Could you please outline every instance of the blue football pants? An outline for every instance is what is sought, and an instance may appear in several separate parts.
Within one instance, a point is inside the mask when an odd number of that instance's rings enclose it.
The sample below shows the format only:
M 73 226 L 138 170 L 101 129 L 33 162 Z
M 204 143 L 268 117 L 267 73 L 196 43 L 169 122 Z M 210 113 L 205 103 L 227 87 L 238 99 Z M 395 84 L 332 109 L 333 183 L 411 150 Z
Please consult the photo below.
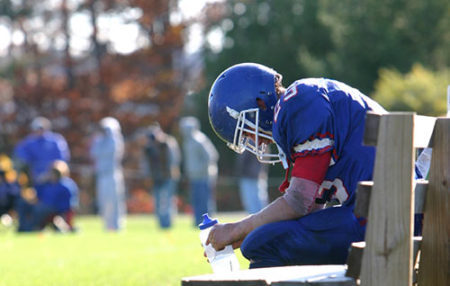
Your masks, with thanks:
M 343 264 L 346 262 L 349 248 L 352 242 L 364 240 L 365 226 L 362 226 L 354 215 L 351 208 L 343 206 L 344 207 L 333 207 L 318 211 L 298 219 L 278 222 L 267 224 L 253 230 L 244 240 L 241 246 L 241 252 L 250 262 L 250 268 L 271 267 L 291 265 Z

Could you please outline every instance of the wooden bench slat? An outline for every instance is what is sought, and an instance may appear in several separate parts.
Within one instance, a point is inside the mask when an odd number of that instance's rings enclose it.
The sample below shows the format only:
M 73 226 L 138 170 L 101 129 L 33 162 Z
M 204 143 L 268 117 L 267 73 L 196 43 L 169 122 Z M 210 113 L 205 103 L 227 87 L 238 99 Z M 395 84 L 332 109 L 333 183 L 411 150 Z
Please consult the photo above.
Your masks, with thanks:
M 356 280 L 359 279 L 361 270 L 361 265 L 363 253 L 366 246 L 366 241 L 361 241 L 352 243 L 349 253 L 349 256 L 347 260 L 348 267 L 345 275 L 352 278 Z M 418 262 L 419 256 L 419 252 L 422 241 L 422 236 L 414 236 L 413 239 L 413 250 L 414 266 Z M 413 272 L 413 283 L 417 282 L 416 272 Z
M 363 217 L 368 218 L 369 206 L 370 202 L 370 198 L 373 185 L 373 181 L 361 181 L 360 183 L 359 181 L 357 188 L 355 205 L 354 210 L 354 214 L 358 217 Z
M 381 119 L 381 115 L 376 113 L 371 112 L 367 112 L 366 114 L 365 121 L 365 128 L 363 140 L 364 145 L 371 146 L 376 146 L 377 144 L 378 133 L 380 120 Z
M 363 217 L 368 217 L 369 208 L 370 202 L 370 197 L 373 186 L 373 181 L 362 181 L 358 183 L 354 212 L 356 216 Z M 415 180 L 414 197 L 414 213 L 418 214 L 423 213 L 424 209 L 425 202 L 426 196 L 426 190 L 429 183 L 427 180 Z
M 423 148 L 428 147 L 432 145 L 432 134 L 435 126 L 436 118 L 432 117 L 419 115 L 415 115 L 414 122 L 414 138 L 413 142 L 415 148 Z M 377 146 L 379 125 L 380 127 L 380 120 L 383 115 L 371 112 L 366 113 L 364 138 L 363 141 L 365 145 L 370 146 Z M 400 112 L 393 112 L 389 114 L 403 114 Z
M 351 246 L 347 260 L 348 269 L 345 275 L 354 279 L 359 279 L 361 270 L 362 258 L 364 249 L 366 245 L 365 241 L 360 241 L 362 242 L 355 242 L 351 244 Z
M 214 286 L 219 286 L 238 285 L 242 286 L 267 285 L 275 286 L 290 285 L 324 285 L 331 286 L 335 285 L 350 286 L 356 285 L 354 281 L 349 277 L 345 277 L 346 265 L 307 265 L 305 266 L 291 266 L 264 268 L 244 270 L 223 274 L 209 274 L 190 277 L 186 277 L 182 279 L 182 286 L 203 286 L 207 285 Z

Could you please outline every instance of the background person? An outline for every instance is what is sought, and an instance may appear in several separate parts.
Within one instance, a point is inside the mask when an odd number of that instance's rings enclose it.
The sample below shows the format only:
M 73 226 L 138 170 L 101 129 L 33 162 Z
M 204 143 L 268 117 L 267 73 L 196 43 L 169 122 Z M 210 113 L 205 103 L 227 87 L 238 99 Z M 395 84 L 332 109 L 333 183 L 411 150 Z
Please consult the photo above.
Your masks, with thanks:
M 120 125 L 116 118 L 106 117 L 99 122 L 100 128 L 99 132 L 94 137 L 90 150 L 90 154 L 95 166 L 96 192 L 98 209 L 103 220 L 105 229 L 111 231 L 117 231 L 124 227 L 126 211 L 125 196 L 125 188 L 122 165 L 122 161 L 124 152 L 124 143 Z
M 64 220 L 62 228 L 66 228 L 67 231 L 76 231 L 74 220 L 76 212 L 79 208 L 79 188 L 76 182 L 72 179 L 70 175 L 70 171 L 69 167 L 64 161 L 58 160 L 53 163 L 54 182 L 69 190 L 70 195 L 69 206 L 68 210 L 61 210 L 57 213 Z M 61 227 L 57 225 L 56 227 Z
M 74 212 L 73 205 L 73 201 L 76 201 L 78 197 L 78 187 L 75 182 L 68 177 L 68 165 L 63 161 L 55 161 L 48 173 L 44 182 L 35 185 L 37 200 L 32 202 L 25 200 L 21 200 L 18 206 L 19 224 L 19 231 L 38 231 L 44 229 L 49 224 L 53 224 L 53 220 L 56 216 L 60 216 L 64 221 L 64 225 L 61 230 L 73 231 L 73 216 Z M 58 225 L 54 226 L 58 229 Z
M 236 173 L 239 178 L 239 190 L 241 201 L 247 213 L 251 214 L 256 213 L 265 207 L 268 203 L 268 166 L 259 162 L 257 158 L 251 152 L 245 152 L 238 155 L 236 159 L 236 165 L 235 167 Z
M 216 149 L 208 137 L 200 131 L 200 124 L 197 118 L 188 116 L 181 119 L 180 124 L 181 132 L 183 136 L 183 145 L 184 171 L 189 181 L 190 189 L 191 201 L 194 213 L 194 222 L 196 226 L 202 222 L 202 214 L 214 211 L 214 201 L 212 192 L 216 181 L 218 170 L 217 164 L 219 157 Z
M 19 171 L 28 170 L 28 174 L 32 184 L 38 184 L 43 182 L 54 161 L 59 160 L 69 162 L 70 158 L 70 151 L 66 139 L 60 134 L 51 131 L 51 123 L 46 117 L 37 117 L 30 123 L 30 128 L 32 132 L 16 145 L 13 153 L 13 157 L 15 164 L 15 168 Z
M 160 227 L 164 229 L 171 227 L 173 215 L 177 209 L 174 200 L 174 196 L 180 176 L 180 166 L 181 156 L 179 147 L 175 138 L 162 130 L 159 124 L 153 124 L 147 131 L 144 148 L 144 152 L 148 170 L 153 182 L 153 191 L 155 202 L 156 212 L 159 222 Z
M 19 184 L 15 181 L 10 181 L 7 177 L 7 171 L 1 168 L 0 169 L 0 217 L 4 216 L 3 215 L 11 217 L 12 212 L 16 209 L 17 202 L 20 198 L 21 189 Z

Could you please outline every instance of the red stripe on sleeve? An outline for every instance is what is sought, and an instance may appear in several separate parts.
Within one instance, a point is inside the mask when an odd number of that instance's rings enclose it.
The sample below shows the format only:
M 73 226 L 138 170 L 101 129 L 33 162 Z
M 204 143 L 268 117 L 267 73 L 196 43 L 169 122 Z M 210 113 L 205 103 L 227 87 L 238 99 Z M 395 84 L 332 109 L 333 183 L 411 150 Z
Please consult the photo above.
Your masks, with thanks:
M 322 154 L 316 155 L 311 155 L 300 157 L 295 158 L 294 166 L 292 170 L 291 176 L 297 177 L 313 181 L 320 185 L 324 179 L 330 163 L 331 157 L 331 151 Z

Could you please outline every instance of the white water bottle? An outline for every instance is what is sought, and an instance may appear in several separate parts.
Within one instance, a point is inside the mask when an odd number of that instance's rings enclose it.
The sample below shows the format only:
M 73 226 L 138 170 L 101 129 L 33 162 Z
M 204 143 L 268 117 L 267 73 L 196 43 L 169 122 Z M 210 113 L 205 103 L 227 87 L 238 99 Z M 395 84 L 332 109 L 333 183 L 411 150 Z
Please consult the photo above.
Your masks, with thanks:
M 203 223 L 199 224 L 200 234 L 200 239 L 210 264 L 214 273 L 225 273 L 234 271 L 238 271 L 240 266 L 237 258 L 231 245 L 226 246 L 223 250 L 217 251 L 213 248 L 211 244 L 206 245 L 206 241 L 208 237 L 210 231 L 213 226 L 218 223 L 218 219 L 211 220 L 206 212 L 203 216 Z

